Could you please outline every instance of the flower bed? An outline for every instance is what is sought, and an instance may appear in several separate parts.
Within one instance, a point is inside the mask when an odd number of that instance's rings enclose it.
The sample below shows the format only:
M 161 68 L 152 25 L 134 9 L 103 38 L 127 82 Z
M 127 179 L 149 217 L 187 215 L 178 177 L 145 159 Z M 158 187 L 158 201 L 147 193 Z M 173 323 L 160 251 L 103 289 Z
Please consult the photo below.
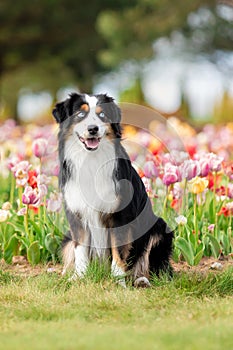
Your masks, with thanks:
M 155 213 L 164 217 L 175 230 L 174 251 L 173 257 L 175 261 L 184 260 L 190 265 L 197 265 L 203 256 L 218 258 L 220 255 L 231 256 L 233 249 L 232 224 L 233 202 L 233 123 L 223 127 L 205 126 L 201 131 L 197 132 L 188 125 L 172 117 L 166 125 L 161 123 L 154 125 L 150 132 L 129 126 L 124 127 L 124 141 L 129 150 L 130 156 L 145 185 L 152 202 Z M 32 265 L 51 260 L 55 261 L 59 260 L 59 249 L 61 240 L 68 227 L 62 207 L 62 196 L 58 189 L 57 126 L 53 124 L 42 127 L 34 125 L 18 126 L 11 120 L 7 120 L 0 128 L 0 139 L 1 161 L 0 175 L 1 179 L 0 200 L 0 255 L 6 262 L 11 263 L 13 256 L 24 255 Z

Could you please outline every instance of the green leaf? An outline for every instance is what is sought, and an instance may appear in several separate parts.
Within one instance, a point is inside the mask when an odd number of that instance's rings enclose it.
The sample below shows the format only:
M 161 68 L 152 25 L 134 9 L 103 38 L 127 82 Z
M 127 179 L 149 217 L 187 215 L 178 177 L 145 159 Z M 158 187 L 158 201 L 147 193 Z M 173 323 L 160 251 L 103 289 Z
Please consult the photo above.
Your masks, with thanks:
M 204 244 L 202 243 L 198 246 L 196 254 L 194 258 L 194 265 L 198 265 L 203 255 L 204 251 Z
M 209 239 L 211 247 L 212 252 L 215 258 L 218 258 L 220 254 L 221 247 L 219 243 L 216 238 L 212 235 L 210 234 L 206 234 L 206 235 Z
M 174 247 L 173 251 L 172 258 L 177 264 L 179 260 L 179 258 L 180 252 L 178 248 L 176 247 Z
M 226 255 L 228 255 L 229 254 L 231 249 L 230 248 L 231 243 L 230 242 L 230 238 L 228 234 L 223 231 L 221 231 L 221 240 L 223 247 L 225 256 Z
M 209 214 L 209 221 L 211 222 L 215 222 L 215 211 L 214 200 L 212 199 L 209 204 L 208 210 Z
M 45 240 L 45 245 L 47 249 L 51 254 L 55 254 L 59 246 L 59 242 L 56 236 L 55 236 L 51 233 L 50 233 L 46 235 Z
M 11 263 L 12 259 L 13 256 L 17 254 L 18 246 L 18 240 L 15 234 L 14 234 L 7 243 L 6 248 L 4 248 L 4 253 L 3 255 L 4 259 L 7 263 Z
M 178 249 L 180 249 L 180 250 L 188 264 L 192 266 L 194 265 L 194 256 L 192 247 L 190 243 L 191 242 L 186 241 L 183 237 L 177 237 L 176 241 L 175 239 L 175 244 Z
M 28 218 L 28 223 L 29 221 L 30 225 L 32 225 L 36 233 L 39 235 L 41 234 L 41 232 L 43 225 L 41 227 L 34 222 L 33 220 L 29 219 Z
M 39 241 L 34 241 L 29 247 L 27 251 L 27 258 L 29 262 L 31 265 L 35 265 L 39 263 L 40 261 L 40 246 Z
M 13 222 L 9 222 L 8 224 L 12 226 L 15 230 L 16 231 L 21 232 L 19 233 L 24 232 L 24 225 L 19 223 Z

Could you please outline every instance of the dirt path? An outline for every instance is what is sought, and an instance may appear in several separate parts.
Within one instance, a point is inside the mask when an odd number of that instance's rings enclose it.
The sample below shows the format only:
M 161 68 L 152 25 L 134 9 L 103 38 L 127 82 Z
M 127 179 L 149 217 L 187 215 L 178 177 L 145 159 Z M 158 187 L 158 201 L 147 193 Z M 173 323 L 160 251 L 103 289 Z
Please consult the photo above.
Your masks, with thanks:
M 33 267 L 27 262 L 26 257 L 18 256 L 13 258 L 12 264 L 7 264 L 2 260 L 0 263 L 0 270 L 18 275 L 25 276 L 25 277 L 30 276 L 36 276 L 42 273 L 52 273 L 61 274 L 62 269 L 62 265 L 60 264 L 53 265 L 51 262 L 45 265 L 37 265 Z M 178 262 L 180 263 L 171 262 L 175 272 L 183 272 L 181 271 L 187 272 L 206 273 L 209 271 L 222 271 L 231 266 L 233 267 L 233 257 L 231 256 L 218 259 L 212 258 L 206 258 L 206 257 L 202 259 L 198 266 L 190 266 L 185 262 Z

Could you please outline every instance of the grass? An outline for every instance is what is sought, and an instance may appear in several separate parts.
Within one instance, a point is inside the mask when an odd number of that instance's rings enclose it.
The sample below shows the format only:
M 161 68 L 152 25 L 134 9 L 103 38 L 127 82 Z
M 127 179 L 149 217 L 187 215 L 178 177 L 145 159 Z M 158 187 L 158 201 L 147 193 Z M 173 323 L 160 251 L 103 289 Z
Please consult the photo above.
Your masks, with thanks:
M 35 277 L 20 277 L 4 271 L 0 272 L 0 340 L 1 348 L 5 350 L 22 348 L 26 349 L 93 349 L 97 350 L 114 349 L 118 350 L 133 349 L 163 350 L 193 349 L 218 350 L 222 348 L 229 349 L 233 348 L 232 328 L 233 310 L 233 269 L 229 268 L 225 271 L 217 273 L 202 274 L 183 273 L 175 275 L 171 282 L 164 275 L 160 279 L 154 278 L 152 282 L 153 288 L 137 290 L 130 287 L 126 289 L 117 286 L 102 269 L 99 273 L 95 265 L 84 280 L 70 283 L 67 278 L 54 274 L 43 273 Z

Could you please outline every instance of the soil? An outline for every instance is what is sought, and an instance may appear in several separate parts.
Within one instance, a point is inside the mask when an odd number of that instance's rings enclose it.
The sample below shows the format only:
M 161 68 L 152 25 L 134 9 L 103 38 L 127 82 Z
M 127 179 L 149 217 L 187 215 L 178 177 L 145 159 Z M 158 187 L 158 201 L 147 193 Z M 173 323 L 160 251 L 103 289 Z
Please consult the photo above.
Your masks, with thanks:
M 8 264 L 3 260 L 0 261 L 0 270 L 11 273 L 15 275 L 26 276 L 35 276 L 39 275 L 43 273 L 55 273 L 61 276 L 62 269 L 62 265 L 49 263 L 45 265 L 40 264 L 35 266 L 31 266 L 28 262 L 25 257 L 21 256 L 15 256 L 13 259 L 12 264 Z M 178 273 L 183 272 L 191 272 L 207 274 L 210 271 L 223 271 L 229 267 L 233 267 L 233 256 L 230 255 L 226 257 L 220 257 L 219 259 L 211 258 L 204 257 L 197 266 L 189 266 L 186 262 L 182 261 L 178 263 L 172 262 L 173 270 Z

